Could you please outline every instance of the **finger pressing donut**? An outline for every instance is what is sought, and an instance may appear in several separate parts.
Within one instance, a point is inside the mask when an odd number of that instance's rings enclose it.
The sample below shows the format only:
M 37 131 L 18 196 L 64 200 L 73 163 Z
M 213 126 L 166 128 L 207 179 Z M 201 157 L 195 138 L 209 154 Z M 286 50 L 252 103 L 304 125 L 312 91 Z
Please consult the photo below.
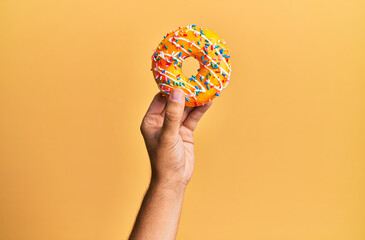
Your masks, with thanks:
M 183 124 L 185 127 L 192 131 L 195 129 L 199 121 L 207 110 L 209 109 L 213 102 L 214 101 L 211 101 L 209 102 L 203 106 L 196 107 L 187 117 Z
M 196 109 L 193 107 L 185 107 L 182 119 L 181 118 L 181 123 L 183 123 L 192 110 Z
M 164 121 L 162 130 L 164 135 L 170 135 L 178 133 L 180 125 L 180 122 L 183 115 L 184 109 L 185 99 L 184 93 L 182 90 L 178 89 L 173 89 L 171 92 L 170 97 L 166 105 Z
M 157 115 L 162 113 L 166 105 L 167 99 L 163 96 L 162 95 L 161 91 L 160 93 L 156 94 L 149 107 L 147 111 L 146 115 Z

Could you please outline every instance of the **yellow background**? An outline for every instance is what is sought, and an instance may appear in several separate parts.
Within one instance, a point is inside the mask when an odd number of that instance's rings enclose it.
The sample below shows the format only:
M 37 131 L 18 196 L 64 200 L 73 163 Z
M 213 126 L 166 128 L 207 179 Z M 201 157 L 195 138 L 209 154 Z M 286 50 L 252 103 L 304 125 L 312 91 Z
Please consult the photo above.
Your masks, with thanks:
M 178 239 L 207 240 L 234 239 L 365 240 L 365 0 L 329 0 L 181 1 L 142 1 L 1 0 L 0 8 L 0 240 L 114 240 L 127 238 L 149 179 L 149 161 L 139 129 L 140 122 L 157 88 L 150 71 L 150 57 L 163 35 L 181 25 L 196 24 L 214 31 L 226 41 L 231 52 L 232 70 L 231 82 L 201 122 L 196 132 L 196 168 L 185 198 Z

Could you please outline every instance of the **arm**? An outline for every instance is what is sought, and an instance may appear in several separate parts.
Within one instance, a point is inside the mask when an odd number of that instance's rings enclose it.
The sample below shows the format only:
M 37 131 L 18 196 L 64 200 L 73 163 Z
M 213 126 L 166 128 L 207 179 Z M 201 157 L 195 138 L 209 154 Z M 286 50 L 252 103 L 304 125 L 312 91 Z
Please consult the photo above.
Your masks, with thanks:
M 154 240 L 170 240 L 175 239 L 178 227 L 185 189 L 192 175 L 194 163 L 194 151 L 193 132 L 199 120 L 212 104 L 212 102 L 200 107 L 192 108 L 184 108 L 185 97 L 181 89 L 173 89 L 169 99 L 163 97 L 161 93 L 157 94 L 151 104 L 141 124 L 141 131 L 145 141 L 150 160 L 152 172 L 150 184 L 144 198 L 129 240 L 149 239 Z

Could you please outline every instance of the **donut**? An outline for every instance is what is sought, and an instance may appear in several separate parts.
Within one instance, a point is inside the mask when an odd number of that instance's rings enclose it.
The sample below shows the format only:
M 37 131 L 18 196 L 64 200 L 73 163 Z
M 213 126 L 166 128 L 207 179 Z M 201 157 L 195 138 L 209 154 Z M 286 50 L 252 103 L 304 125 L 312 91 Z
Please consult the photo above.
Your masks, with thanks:
M 156 82 L 160 91 L 167 97 L 173 88 L 179 88 L 183 90 L 185 94 L 185 106 L 195 107 L 203 105 L 221 94 L 222 90 L 226 88 L 230 80 L 231 68 L 230 56 L 224 40 L 220 38 L 212 31 L 192 25 L 185 27 L 180 27 L 174 31 L 170 31 L 162 40 L 152 55 L 152 71 Z M 198 61 L 200 66 L 196 76 L 187 77 L 182 74 L 182 65 L 184 60 L 189 57 L 193 57 Z

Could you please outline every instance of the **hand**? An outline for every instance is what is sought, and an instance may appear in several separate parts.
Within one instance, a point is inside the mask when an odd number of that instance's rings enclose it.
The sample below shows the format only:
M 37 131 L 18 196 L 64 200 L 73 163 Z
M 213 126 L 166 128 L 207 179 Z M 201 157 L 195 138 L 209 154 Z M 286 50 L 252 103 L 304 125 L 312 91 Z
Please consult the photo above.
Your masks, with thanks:
M 213 103 L 211 101 L 203 106 L 195 107 L 188 107 L 184 108 L 185 100 L 184 92 L 180 89 L 172 89 L 169 100 L 160 93 L 156 95 L 143 119 L 141 126 L 141 131 L 144 138 L 150 159 L 152 171 L 152 181 L 157 182 L 167 187 L 186 186 L 191 178 L 194 165 L 194 145 L 193 132 L 201 118 Z

